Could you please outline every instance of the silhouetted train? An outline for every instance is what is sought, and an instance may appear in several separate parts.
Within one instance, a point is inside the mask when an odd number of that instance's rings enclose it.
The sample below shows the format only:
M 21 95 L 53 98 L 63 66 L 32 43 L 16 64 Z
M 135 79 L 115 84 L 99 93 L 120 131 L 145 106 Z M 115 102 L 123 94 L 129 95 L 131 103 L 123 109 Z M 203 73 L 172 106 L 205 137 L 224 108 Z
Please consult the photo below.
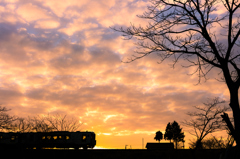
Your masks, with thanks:
M 16 133 L 10 132 L 8 133 L 0 132 L 0 148 L 27 148 L 31 149 L 34 148 L 38 149 L 45 148 L 76 148 L 74 149 L 84 148 L 82 149 L 92 148 L 96 145 L 95 134 L 94 132 L 82 132 L 76 131 L 78 132 L 59 131 L 55 131 L 53 132 L 38 132 L 20 133 Z

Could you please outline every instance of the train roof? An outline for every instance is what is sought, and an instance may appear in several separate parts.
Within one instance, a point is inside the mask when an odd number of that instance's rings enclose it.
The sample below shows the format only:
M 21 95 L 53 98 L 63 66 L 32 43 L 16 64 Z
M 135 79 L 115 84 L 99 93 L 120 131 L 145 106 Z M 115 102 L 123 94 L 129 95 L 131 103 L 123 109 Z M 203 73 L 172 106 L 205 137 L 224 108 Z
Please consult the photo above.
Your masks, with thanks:
M 23 134 L 27 134 L 31 133 L 29 134 L 33 133 L 33 134 L 37 133 L 48 134 L 52 134 L 56 133 L 60 134 L 64 134 L 69 133 L 67 134 L 72 133 L 93 133 L 95 132 L 87 131 L 78 131 L 74 132 L 66 131 L 54 131 L 50 132 L 0 132 L 0 134 L 21 134 L 19 133 Z

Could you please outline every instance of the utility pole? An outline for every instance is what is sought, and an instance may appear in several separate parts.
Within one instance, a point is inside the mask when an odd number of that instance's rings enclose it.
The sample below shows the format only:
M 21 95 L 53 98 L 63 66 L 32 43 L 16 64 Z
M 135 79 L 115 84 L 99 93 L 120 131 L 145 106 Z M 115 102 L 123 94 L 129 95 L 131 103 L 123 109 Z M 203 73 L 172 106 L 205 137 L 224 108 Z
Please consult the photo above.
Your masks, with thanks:
M 144 149 L 144 138 L 142 138 L 142 149 Z

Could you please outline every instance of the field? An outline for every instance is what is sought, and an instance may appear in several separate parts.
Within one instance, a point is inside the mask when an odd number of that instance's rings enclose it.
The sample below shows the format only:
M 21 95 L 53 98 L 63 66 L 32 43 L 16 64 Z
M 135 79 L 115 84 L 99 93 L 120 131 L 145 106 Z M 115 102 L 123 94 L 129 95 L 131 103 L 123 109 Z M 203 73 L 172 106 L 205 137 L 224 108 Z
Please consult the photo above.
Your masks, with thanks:
M 190 149 L 182 150 L 129 150 L 131 149 L 124 150 L 118 149 L 120 150 L 111 149 L 109 150 L 86 150 L 88 151 L 80 150 L 26 150 L 1 150 L 2 157 L 3 156 L 7 156 L 3 158 L 18 159 L 76 159 L 84 159 L 82 158 L 91 159 L 219 159 L 220 155 L 225 150 L 188 150 Z

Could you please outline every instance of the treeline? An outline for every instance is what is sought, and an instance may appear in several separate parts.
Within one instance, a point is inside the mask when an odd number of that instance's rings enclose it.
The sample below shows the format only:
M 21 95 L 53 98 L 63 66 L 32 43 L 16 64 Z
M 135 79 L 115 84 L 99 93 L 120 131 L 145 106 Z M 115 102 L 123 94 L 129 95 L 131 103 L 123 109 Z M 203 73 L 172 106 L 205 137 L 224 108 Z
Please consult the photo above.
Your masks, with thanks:
M 62 131 L 69 131 L 71 132 L 79 130 L 79 129 L 82 124 L 80 121 L 74 118 L 68 118 L 67 115 L 62 115 L 58 114 L 52 115 L 49 114 L 45 116 L 37 116 L 24 118 L 15 116 L 11 116 L 8 112 L 11 110 L 4 107 L 0 106 L 0 131 L 7 132 L 41 132 Z
M 208 101 L 201 106 L 194 106 L 196 111 L 186 113 L 192 118 L 181 123 L 190 128 L 189 133 L 195 137 L 194 139 L 190 140 L 189 144 L 189 148 L 194 149 L 223 149 L 228 148 L 233 146 L 235 141 L 234 136 L 232 130 L 227 127 L 227 122 L 223 120 L 227 117 L 231 125 L 231 119 L 228 117 L 226 112 L 229 111 L 229 107 L 224 106 L 225 102 L 219 98 L 215 98 Z M 176 121 L 172 123 L 168 123 L 164 135 L 164 139 L 169 140 L 173 140 L 175 144 L 175 148 L 182 148 L 177 146 L 179 142 L 183 142 L 183 148 L 184 146 L 184 138 L 185 136 L 180 127 Z M 227 133 L 227 137 L 219 137 L 213 136 L 213 132 L 223 131 L 224 129 Z M 157 131 L 154 139 L 160 142 L 163 138 L 163 134 L 161 131 Z
M 196 138 L 190 142 L 189 144 L 190 148 L 197 149 L 220 149 L 232 147 L 235 141 L 232 130 L 228 129 L 227 122 L 224 120 L 227 114 L 226 112 L 228 112 L 230 108 L 225 106 L 226 101 L 219 99 L 221 98 L 212 98 L 214 99 L 210 99 L 206 102 L 204 102 L 202 106 L 194 106 L 194 107 L 196 111 L 186 113 L 192 118 L 190 120 L 186 120 L 182 123 L 193 130 L 192 131 L 188 132 Z M 212 134 L 220 131 L 226 131 L 226 133 L 227 137 L 217 137 Z M 231 119 L 227 116 L 228 119 L 231 125 Z
M 182 142 L 183 144 L 182 148 L 183 146 L 184 148 L 184 142 L 185 142 L 184 138 L 185 138 L 184 132 L 182 132 L 182 128 L 180 128 L 179 124 L 175 121 L 171 123 L 169 122 L 166 127 L 165 133 L 163 136 L 163 133 L 161 131 L 157 131 L 155 136 L 154 139 L 160 142 L 163 138 L 164 135 L 164 137 L 165 140 L 170 140 L 170 144 L 173 139 L 175 146 L 176 149 L 180 148 L 179 147 L 179 142 Z

